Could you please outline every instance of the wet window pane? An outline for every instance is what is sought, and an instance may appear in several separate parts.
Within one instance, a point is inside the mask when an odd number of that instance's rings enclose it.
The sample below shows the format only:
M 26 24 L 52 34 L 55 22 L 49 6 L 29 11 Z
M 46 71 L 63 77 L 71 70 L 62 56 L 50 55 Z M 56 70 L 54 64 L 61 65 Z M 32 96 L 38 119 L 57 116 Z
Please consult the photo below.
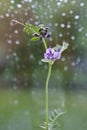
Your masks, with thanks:
M 38 130 L 42 129 L 39 127 L 45 120 L 45 83 L 47 75 L 48 68 L 47 64 L 43 63 L 41 60 L 44 56 L 43 44 L 40 44 L 38 41 L 34 42 L 31 41 L 31 35 L 27 35 L 23 30 L 23 26 L 12 21 L 13 19 L 23 23 L 29 22 L 34 25 L 44 24 L 45 26 L 49 28 L 49 32 L 51 35 L 50 39 L 46 41 L 48 46 L 55 46 L 58 44 L 62 45 L 66 41 L 69 45 L 68 49 L 64 52 L 61 59 L 55 62 L 53 66 L 49 86 L 49 115 L 52 109 L 58 108 L 63 109 L 66 113 L 63 118 L 60 119 L 61 125 L 61 130 L 87 130 L 87 115 L 86 117 L 87 110 L 87 91 L 87 57 L 86 59 L 87 53 L 87 0 L 5 0 L 0 0 L 0 130 L 25 130 L 23 129 L 30 130 Z

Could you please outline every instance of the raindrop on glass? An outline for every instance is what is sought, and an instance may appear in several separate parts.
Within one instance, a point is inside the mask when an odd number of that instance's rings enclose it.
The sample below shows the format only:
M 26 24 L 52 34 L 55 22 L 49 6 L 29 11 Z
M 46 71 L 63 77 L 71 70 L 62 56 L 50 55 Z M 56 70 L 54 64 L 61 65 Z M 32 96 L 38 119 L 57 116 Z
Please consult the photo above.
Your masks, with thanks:
M 15 1 L 13 0 L 11 0 L 12 5 Z
M 75 40 L 75 36 L 71 36 L 71 39 L 74 40 Z
M 64 68 L 64 71 L 67 71 L 68 69 L 68 67 L 66 65 Z
M 82 1 L 80 4 L 81 7 L 85 5 L 84 4 Z
M 57 6 L 60 6 L 62 4 L 59 2 L 57 2 Z
M 20 32 L 18 30 L 14 30 L 14 33 L 17 34 Z
M 65 24 L 61 23 L 63 24 L 60 24 L 60 27 L 63 28 L 65 27 Z
M 66 13 L 64 12 L 60 15 L 65 16 L 66 16 Z
M 17 7 L 20 8 L 23 6 L 21 4 L 17 4 Z
M 15 45 L 19 45 L 20 43 L 21 42 L 17 40 L 15 43 L 17 44 Z
M 7 44 L 12 44 L 12 40 L 9 39 L 7 42 L 9 43 Z
M 77 20 L 81 17 L 79 15 L 75 15 L 74 19 L 75 18 Z

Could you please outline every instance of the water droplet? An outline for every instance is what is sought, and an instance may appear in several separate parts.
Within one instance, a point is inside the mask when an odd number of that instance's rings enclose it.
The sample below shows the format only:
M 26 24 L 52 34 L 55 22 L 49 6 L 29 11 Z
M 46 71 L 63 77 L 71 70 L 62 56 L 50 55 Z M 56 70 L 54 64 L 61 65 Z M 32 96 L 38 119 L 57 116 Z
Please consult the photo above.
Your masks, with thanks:
M 72 4 L 76 4 L 76 0 L 72 0 L 71 3 Z
M 30 18 L 31 23 L 33 20 L 33 18 Z
M 18 45 L 20 44 L 20 41 L 17 40 L 15 43 Z
M 17 56 L 16 52 L 13 52 L 13 56 Z
M 69 13 L 72 14 L 75 12 L 72 10 L 70 10 Z
M 60 15 L 65 16 L 66 16 L 66 13 L 64 12 Z
M 71 39 L 74 40 L 75 40 L 75 36 L 71 36 Z
M 80 4 L 81 7 L 85 5 L 84 4 L 82 1 Z
M 18 30 L 14 30 L 14 33 L 17 34 L 20 32 Z
M 87 37 L 87 33 L 85 33 L 86 38 Z
M 75 15 L 74 19 L 75 18 L 77 20 L 81 17 L 79 15 Z
M 79 58 L 78 56 L 76 63 L 77 64 L 79 64 L 81 60 L 80 56 Z
M 72 62 L 71 65 L 74 66 L 75 66 L 75 62 Z
M 57 2 L 57 6 L 60 6 L 61 4 L 61 2 Z
M 25 14 L 26 17 L 28 14 L 28 12 L 23 13 Z
M 15 9 L 14 8 L 14 6 L 10 6 L 8 10 L 8 12 L 12 13 L 11 12 L 11 10 Z
M 0 15 L 0 18 L 3 19 L 4 19 L 4 15 Z
M 61 33 L 60 32 L 59 37 L 63 37 L 63 34 Z
M 14 4 L 15 1 L 13 0 L 11 0 L 11 4 Z
M 47 12 L 43 12 L 45 13 L 43 14 L 47 16 Z
M 34 55 L 32 54 L 30 54 L 29 57 L 31 60 L 34 60 Z
M 53 18 L 53 15 L 48 16 L 51 18 Z
M 6 56 L 7 61 L 10 57 L 9 55 L 6 55 Z
M 84 28 L 85 27 L 80 27 L 78 30 L 78 32 L 82 32 Z
M 12 40 L 9 39 L 7 42 L 9 43 L 7 44 L 12 44 Z
M 71 25 L 69 24 L 67 24 L 67 28 L 71 28 Z
M 65 27 L 65 24 L 61 23 L 63 24 L 60 24 L 60 27 L 63 28 Z
M 64 3 L 67 3 L 68 1 L 69 0 L 64 0 Z
M 66 60 L 64 56 L 63 58 L 62 56 L 61 61 L 65 61 Z
M 58 25 L 58 23 L 55 23 L 54 26 L 57 27 Z
M 32 0 L 27 0 L 28 2 L 32 2 Z
M 18 14 L 18 11 L 16 10 L 13 12 L 16 14 Z
M 8 17 L 9 17 L 9 13 L 6 13 L 5 16 Z
M 17 7 L 20 8 L 23 6 L 21 4 L 17 4 Z
M 66 65 L 64 68 L 64 71 L 67 71 L 68 69 L 68 67 Z
M 35 5 L 30 6 L 32 7 L 33 10 L 35 7 Z

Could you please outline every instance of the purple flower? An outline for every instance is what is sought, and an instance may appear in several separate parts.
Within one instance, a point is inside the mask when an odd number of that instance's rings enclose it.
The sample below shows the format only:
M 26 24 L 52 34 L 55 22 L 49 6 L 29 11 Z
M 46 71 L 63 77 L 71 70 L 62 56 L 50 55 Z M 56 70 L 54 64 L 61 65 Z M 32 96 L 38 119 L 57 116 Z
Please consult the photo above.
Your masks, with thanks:
M 45 27 L 40 25 L 40 27 L 38 29 L 38 34 L 36 33 L 33 34 L 33 36 L 38 37 L 41 42 L 42 42 L 42 39 L 45 38 L 50 38 L 50 34 L 48 32 L 48 27 Z
M 52 49 L 54 48 L 49 47 L 44 54 L 45 61 L 46 60 L 56 60 L 61 58 L 61 50 L 60 49 L 56 50 Z
M 54 60 L 60 59 L 61 57 L 61 50 L 59 49 L 56 51 L 55 51 L 53 56 Z
M 40 35 L 39 33 L 40 41 L 42 41 L 42 38 L 50 38 L 50 34 L 48 32 L 48 28 L 42 28 L 44 29 L 40 29 L 39 31 Z
M 44 58 L 47 60 L 52 60 L 53 58 L 54 52 L 54 48 L 53 50 L 50 46 L 46 51 L 45 55 L 44 53 Z

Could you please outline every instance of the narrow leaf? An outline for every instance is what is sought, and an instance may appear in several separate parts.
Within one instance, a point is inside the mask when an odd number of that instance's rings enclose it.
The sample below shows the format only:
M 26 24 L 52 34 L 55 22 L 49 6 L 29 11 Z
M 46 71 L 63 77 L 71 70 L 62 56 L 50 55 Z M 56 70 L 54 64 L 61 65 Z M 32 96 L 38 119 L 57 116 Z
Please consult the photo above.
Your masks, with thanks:
M 35 27 L 33 28 L 36 33 L 39 33 L 38 28 L 37 26 L 33 26 Z
M 42 62 L 49 62 L 49 60 L 41 59 Z
M 32 41 L 36 41 L 39 40 L 39 37 L 34 37 L 30 40 Z
M 53 123 L 52 128 L 54 128 L 58 127 L 58 124 L 54 124 Z
M 46 127 L 41 125 L 40 126 L 41 128 L 46 129 Z

